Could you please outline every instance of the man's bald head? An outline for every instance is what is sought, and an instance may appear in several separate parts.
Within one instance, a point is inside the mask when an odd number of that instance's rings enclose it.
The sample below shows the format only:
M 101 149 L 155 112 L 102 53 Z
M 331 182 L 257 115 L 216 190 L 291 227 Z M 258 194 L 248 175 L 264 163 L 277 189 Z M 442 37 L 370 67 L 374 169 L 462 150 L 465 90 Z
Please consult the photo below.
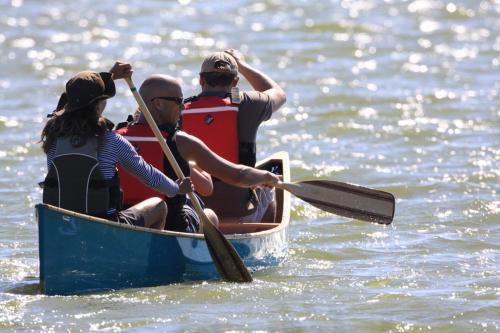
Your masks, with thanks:
M 167 75 L 156 74 L 148 77 L 142 84 L 139 90 L 140 94 L 145 101 L 154 120 L 159 125 L 168 124 L 173 125 L 179 122 L 180 112 L 183 108 L 182 101 L 183 96 L 180 82 L 174 77 Z M 144 115 L 141 112 L 138 117 L 138 123 L 145 123 Z M 174 100 L 174 101 L 167 99 L 167 97 L 180 98 L 181 104 Z
M 150 101 L 154 98 L 159 97 L 183 97 L 181 86 L 179 80 L 171 76 L 167 75 L 156 74 L 150 76 L 144 81 L 140 87 L 139 92 L 145 101 Z

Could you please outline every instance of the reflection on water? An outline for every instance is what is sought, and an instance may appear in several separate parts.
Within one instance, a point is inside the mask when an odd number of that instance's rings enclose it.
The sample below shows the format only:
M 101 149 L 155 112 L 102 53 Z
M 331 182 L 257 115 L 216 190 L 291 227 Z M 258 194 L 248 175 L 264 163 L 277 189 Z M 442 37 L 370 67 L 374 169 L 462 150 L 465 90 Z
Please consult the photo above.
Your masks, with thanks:
M 271 0 L 259 1 L 208 2 L 187 0 L 130 2 L 85 0 L 78 2 L 13 0 L 0 3 L 0 205 L 3 218 L 0 236 L 0 328 L 8 330 L 108 330 L 194 330 L 208 327 L 212 330 L 314 331 L 498 331 L 499 239 L 498 217 L 499 103 L 499 2 L 494 0 L 470 1 L 415 0 L 411 1 L 338 0 L 313 2 Z M 36 184 L 46 174 L 45 160 L 38 143 L 40 130 L 69 77 L 82 69 L 107 70 L 117 58 L 134 64 L 136 84 L 152 73 L 166 73 L 182 78 L 185 97 L 197 93 L 200 61 L 208 52 L 229 47 L 241 48 L 249 62 L 278 81 L 287 91 L 288 103 L 259 131 L 258 157 L 283 149 L 290 153 L 293 180 L 317 178 L 334 179 L 389 191 L 397 197 L 395 223 L 386 227 L 328 215 L 294 198 L 293 205 L 289 260 L 277 268 L 257 272 L 254 284 L 241 286 L 215 282 L 176 285 L 75 297 L 46 297 L 37 293 L 38 259 L 37 230 L 33 208 L 41 196 Z M 109 101 L 106 113 L 113 122 L 121 121 L 136 108 L 124 82 L 117 82 L 118 95 Z

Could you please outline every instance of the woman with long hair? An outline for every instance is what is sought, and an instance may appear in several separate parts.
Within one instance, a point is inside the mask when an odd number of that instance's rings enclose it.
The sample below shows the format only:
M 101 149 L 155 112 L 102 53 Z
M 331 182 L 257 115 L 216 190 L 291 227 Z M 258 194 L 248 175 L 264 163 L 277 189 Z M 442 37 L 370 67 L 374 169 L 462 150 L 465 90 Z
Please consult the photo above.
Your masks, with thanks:
M 193 187 L 189 178 L 176 183 L 161 172 L 144 161 L 128 141 L 111 130 L 114 125 L 101 115 L 106 107 L 106 100 L 115 95 L 114 80 L 132 75 L 131 65 L 117 62 L 109 72 L 84 71 L 77 74 L 66 83 L 66 90 L 60 98 L 57 109 L 53 113 L 43 129 L 41 136 L 42 149 L 46 153 L 48 173 L 43 184 L 43 202 L 66 209 L 128 224 L 159 229 L 164 229 L 168 209 L 160 197 L 152 197 L 124 210 L 121 209 L 121 201 L 120 184 L 116 168 L 118 164 L 142 181 L 146 185 L 169 197 L 193 191 Z

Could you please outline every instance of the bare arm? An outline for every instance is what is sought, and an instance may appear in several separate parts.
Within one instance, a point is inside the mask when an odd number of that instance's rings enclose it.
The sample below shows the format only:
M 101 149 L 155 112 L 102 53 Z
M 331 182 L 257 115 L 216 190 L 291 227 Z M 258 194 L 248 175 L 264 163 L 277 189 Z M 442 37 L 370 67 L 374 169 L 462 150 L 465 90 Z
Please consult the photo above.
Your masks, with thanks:
M 272 106 L 272 111 L 274 112 L 280 108 L 286 101 L 286 95 L 282 88 L 271 78 L 262 72 L 254 68 L 247 63 L 240 52 L 230 48 L 229 50 L 224 51 L 229 54 L 234 58 L 238 65 L 238 70 L 252 86 L 256 90 L 269 96 Z
M 190 173 L 192 181 L 198 193 L 203 196 L 210 196 L 213 192 L 213 184 L 212 180 L 211 175 L 198 167 L 194 162 L 190 162 Z
M 184 132 L 177 132 L 177 146 L 182 157 L 187 160 L 196 162 L 198 167 L 225 182 L 232 185 L 242 187 L 251 187 L 260 185 L 267 186 L 273 186 L 279 181 L 279 177 L 267 171 L 260 170 L 242 165 L 235 164 L 224 159 L 213 152 L 199 139 Z

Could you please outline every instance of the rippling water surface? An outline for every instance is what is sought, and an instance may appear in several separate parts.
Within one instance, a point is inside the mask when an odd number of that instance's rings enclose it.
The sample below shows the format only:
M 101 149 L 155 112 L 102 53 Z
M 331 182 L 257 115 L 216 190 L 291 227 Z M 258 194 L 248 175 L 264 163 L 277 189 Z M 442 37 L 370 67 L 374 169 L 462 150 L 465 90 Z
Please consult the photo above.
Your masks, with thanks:
M 413 1 L 380 0 L 308 1 L 298 0 L 222 1 L 42 1 L 4 0 L 0 2 L 0 198 L 0 331 L 211 331 L 328 332 L 332 331 L 373 332 L 497 332 L 500 328 L 499 222 L 500 90 L 500 1 L 419 0 Z M 48 297 L 38 294 L 38 239 L 33 206 L 42 199 L 36 184 L 46 174 L 44 157 L 37 141 L 47 113 L 53 109 L 68 77 L 84 69 L 107 71 L 117 58 L 134 64 L 136 84 L 152 73 L 166 73 L 182 78 L 186 97 L 197 92 L 197 75 L 202 58 L 209 52 L 230 47 L 241 49 L 249 62 L 280 82 L 288 94 L 288 103 L 259 131 L 258 146 L 260 158 L 281 149 L 291 153 L 293 179 L 335 179 L 389 191 L 398 197 L 394 225 L 386 227 L 328 215 L 295 199 L 293 207 L 289 260 L 282 266 L 258 272 L 251 286 L 216 282 L 184 284 L 71 297 Z M 117 123 L 135 108 L 124 82 L 118 82 L 118 96 L 108 102 L 106 115 Z

